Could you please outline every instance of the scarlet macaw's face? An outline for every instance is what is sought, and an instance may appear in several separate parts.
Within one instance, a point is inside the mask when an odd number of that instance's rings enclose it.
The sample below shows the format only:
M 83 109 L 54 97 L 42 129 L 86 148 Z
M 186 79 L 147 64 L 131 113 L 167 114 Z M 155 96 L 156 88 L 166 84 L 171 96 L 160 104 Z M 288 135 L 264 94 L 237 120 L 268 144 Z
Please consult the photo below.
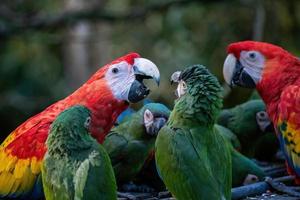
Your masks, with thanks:
M 119 100 L 124 100 L 133 103 L 140 101 L 148 95 L 150 91 L 143 83 L 143 79 L 154 79 L 158 85 L 160 80 L 160 75 L 159 71 L 157 67 L 154 63 L 149 60 L 144 58 L 136 57 L 131 62 L 123 61 L 110 65 L 108 69 L 105 74 L 105 78 L 114 96 Z
M 266 65 L 266 60 L 271 59 L 271 57 L 266 57 L 263 51 L 267 51 L 274 47 L 275 49 L 280 48 L 270 44 L 260 42 L 246 41 L 244 42 L 239 42 L 229 45 L 228 50 L 228 54 L 225 60 L 223 68 L 223 73 L 225 81 L 231 86 L 237 85 L 242 87 L 255 88 L 257 84 L 261 81 L 263 72 Z

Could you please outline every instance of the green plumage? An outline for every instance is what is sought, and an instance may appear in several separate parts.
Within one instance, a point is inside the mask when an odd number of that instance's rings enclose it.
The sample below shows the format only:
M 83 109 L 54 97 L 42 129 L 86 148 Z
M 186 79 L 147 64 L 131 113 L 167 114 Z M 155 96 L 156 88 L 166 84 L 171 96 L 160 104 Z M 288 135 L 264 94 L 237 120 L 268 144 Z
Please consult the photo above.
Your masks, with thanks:
M 68 200 L 72 199 L 77 200 L 110 200 L 117 199 L 116 192 L 116 184 L 114 175 L 110 160 L 105 150 L 96 140 L 92 138 L 88 131 L 90 119 L 90 113 L 88 109 L 82 106 L 75 106 L 66 110 L 59 115 L 53 123 L 46 143 L 48 150 L 44 158 L 42 169 L 42 177 L 45 196 L 47 200 Z
M 118 184 L 127 182 L 133 180 L 140 171 L 144 165 L 146 161 L 152 159 L 154 155 L 154 144 L 156 139 L 157 133 L 152 134 L 148 133 L 145 127 L 144 120 L 144 112 L 147 110 L 151 112 L 154 116 L 154 120 L 153 124 L 156 124 L 155 119 L 158 118 L 163 117 L 167 120 L 170 113 L 169 109 L 162 104 L 156 103 L 149 103 L 142 107 L 138 112 L 133 114 L 118 126 L 113 128 L 109 134 L 107 135 L 103 144 L 104 147 L 107 151 L 111 159 L 112 163 L 115 173 Z
M 221 88 L 216 78 L 204 67 L 200 65 L 195 65 L 185 69 L 180 75 L 179 80 L 179 84 L 186 94 L 181 94 L 178 100 L 176 100 L 175 106 L 166 125 L 160 131 L 156 141 L 156 160 L 158 168 L 163 180 L 167 187 L 177 200 L 206 200 L 211 199 L 218 200 L 225 199 L 229 200 L 231 196 L 231 165 L 230 146 L 214 127 L 217 116 L 222 106 Z
M 258 126 L 256 118 L 256 114 L 261 111 L 265 111 L 265 105 L 262 100 L 258 99 L 250 100 L 244 103 L 229 109 L 223 109 L 219 116 L 217 123 L 231 130 L 238 138 L 241 144 L 241 152 L 245 155 L 249 157 L 255 157 L 259 159 L 267 160 L 271 159 L 273 155 L 277 152 L 278 148 L 278 143 L 275 134 L 270 132 L 263 132 Z
M 224 138 L 230 142 L 234 149 L 239 150 L 241 149 L 241 145 L 240 142 L 235 134 L 229 129 L 225 127 L 218 124 L 215 124 L 215 127 L 218 131 Z
M 243 184 L 248 174 L 249 175 L 254 175 L 259 179 L 255 181 L 262 180 L 265 176 L 265 174 L 260 167 L 251 160 L 237 151 L 241 148 L 240 145 L 239 141 L 236 136 L 235 134 L 225 127 L 221 126 L 222 125 L 215 124 L 215 127 L 221 135 L 223 135 L 230 144 L 231 148 L 232 166 L 232 186 L 234 187 L 239 186 Z M 254 179 L 253 182 L 255 182 Z
M 262 169 L 255 163 L 251 160 L 237 151 L 233 148 L 231 148 L 232 164 L 232 185 L 233 187 L 240 186 L 244 184 L 245 184 L 245 179 L 246 179 L 248 175 L 255 175 L 257 179 L 252 181 L 247 183 L 248 184 L 262 180 L 266 176 Z

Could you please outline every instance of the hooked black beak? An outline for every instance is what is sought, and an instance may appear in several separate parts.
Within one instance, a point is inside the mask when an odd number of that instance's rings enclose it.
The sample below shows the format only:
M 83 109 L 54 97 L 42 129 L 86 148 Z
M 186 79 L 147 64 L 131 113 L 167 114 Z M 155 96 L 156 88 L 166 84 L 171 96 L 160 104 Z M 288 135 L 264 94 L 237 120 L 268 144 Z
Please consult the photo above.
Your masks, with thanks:
M 224 62 L 223 71 L 224 78 L 228 85 L 230 85 L 230 87 L 232 87 L 236 85 L 248 88 L 255 88 L 256 86 L 255 82 L 254 81 L 251 76 L 247 73 L 242 65 L 239 60 L 237 60 L 233 54 L 229 54 Z
M 157 84 L 158 85 L 159 85 L 160 79 L 160 74 L 158 69 L 154 63 L 147 59 L 143 58 L 136 58 L 133 65 L 134 75 L 135 73 L 135 79 L 133 83 L 131 85 L 128 95 L 128 99 L 131 103 L 135 103 L 143 99 L 150 93 L 150 89 L 149 89 L 144 85 L 143 80 L 146 79 L 154 79 Z
M 150 126 L 146 126 L 146 130 L 147 134 L 154 136 L 156 136 L 162 127 L 166 124 L 167 120 L 167 118 L 165 117 L 156 117 L 152 124 Z

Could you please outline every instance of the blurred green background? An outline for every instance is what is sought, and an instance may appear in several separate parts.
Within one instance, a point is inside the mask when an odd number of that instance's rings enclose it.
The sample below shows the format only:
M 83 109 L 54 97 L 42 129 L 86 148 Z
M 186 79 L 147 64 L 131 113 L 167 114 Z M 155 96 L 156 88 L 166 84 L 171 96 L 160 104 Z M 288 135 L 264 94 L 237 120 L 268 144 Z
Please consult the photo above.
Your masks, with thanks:
M 198 63 L 206 65 L 219 79 L 223 84 L 222 65 L 226 55 L 225 48 L 231 42 L 250 39 L 266 41 L 280 45 L 297 55 L 300 55 L 300 0 L 238 0 L 232 1 L 210 0 L 92 0 L 2 0 L 0 4 L 0 130 L 2 139 L 27 118 L 41 111 L 47 106 L 69 94 L 87 80 L 89 76 L 101 66 L 120 56 L 130 52 L 135 51 L 155 62 L 159 66 L 162 76 L 161 86 L 157 89 L 154 85 L 150 96 L 153 100 L 165 103 L 172 108 L 175 88 L 170 86 L 169 79 L 171 73 L 188 65 Z M 230 91 L 227 87 L 224 106 L 228 107 L 241 102 L 248 98 L 252 90 L 236 89 Z

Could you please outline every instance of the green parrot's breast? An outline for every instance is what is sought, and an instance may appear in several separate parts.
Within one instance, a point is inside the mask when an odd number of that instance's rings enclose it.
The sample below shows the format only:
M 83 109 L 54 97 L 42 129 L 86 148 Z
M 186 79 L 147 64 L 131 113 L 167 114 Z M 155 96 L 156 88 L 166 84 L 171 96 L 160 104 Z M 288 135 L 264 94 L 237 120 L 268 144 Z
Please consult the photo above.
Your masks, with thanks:
M 226 145 L 222 147 L 222 138 L 209 138 L 209 141 L 204 134 L 198 133 L 206 130 L 202 129 L 191 129 L 193 130 L 181 129 L 173 130 L 168 127 L 164 127 L 160 132 L 156 144 L 156 159 L 159 170 L 164 181 L 171 193 L 179 200 L 192 199 L 190 200 L 213 199 L 221 199 L 223 198 L 230 199 L 230 194 L 227 194 L 231 187 L 231 163 L 230 152 Z

